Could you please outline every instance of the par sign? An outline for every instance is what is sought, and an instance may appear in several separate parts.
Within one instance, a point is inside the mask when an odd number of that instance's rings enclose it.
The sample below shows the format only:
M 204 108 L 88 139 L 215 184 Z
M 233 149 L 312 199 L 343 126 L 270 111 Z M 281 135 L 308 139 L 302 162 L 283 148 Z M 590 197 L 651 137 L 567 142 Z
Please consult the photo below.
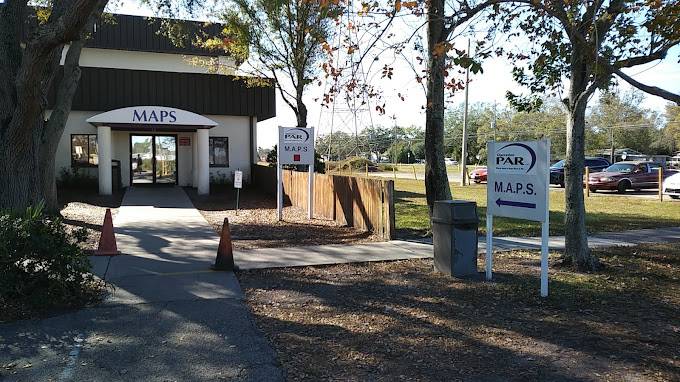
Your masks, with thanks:
M 279 126 L 279 139 L 277 153 L 277 213 L 279 222 L 283 220 L 283 174 L 282 169 L 283 165 L 308 165 L 308 219 L 313 219 L 313 191 L 314 181 L 315 143 L 314 128 L 296 127 L 287 127 Z
M 487 143 L 487 220 L 486 265 L 486 280 L 492 280 L 493 254 L 493 216 L 499 216 L 542 222 L 541 249 L 541 296 L 546 297 L 548 293 L 549 192 L 549 177 L 550 143 L 548 139 L 540 141 L 504 142 L 491 141 Z
M 286 165 L 314 165 L 314 128 L 291 127 L 279 127 L 278 160 L 279 164 Z
M 541 141 L 511 142 L 488 142 L 487 147 L 488 151 L 487 172 L 487 205 L 490 213 L 496 216 L 516 218 L 542 222 L 546 219 L 548 206 L 549 174 L 549 141 Z

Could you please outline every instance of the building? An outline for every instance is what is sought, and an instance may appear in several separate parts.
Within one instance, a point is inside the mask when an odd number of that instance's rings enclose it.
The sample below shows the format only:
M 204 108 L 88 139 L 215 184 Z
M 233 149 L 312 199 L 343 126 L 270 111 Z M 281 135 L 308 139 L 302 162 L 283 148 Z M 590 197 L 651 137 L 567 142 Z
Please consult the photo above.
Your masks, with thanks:
M 651 161 L 660 163 L 665 165 L 670 157 L 666 155 L 649 154 L 645 154 L 635 150 L 628 148 L 624 148 L 620 149 L 616 149 L 614 153 L 614 163 L 622 161 Z M 601 150 L 596 155 L 607 159 L 611 161 L 611 150 Z
M 56 156 L 57 178 L 65 171 L 98 178 L 99 194 L 110 195 L 115 186 L 127 187 L 142 184 L 172 184 L 196 187 L 199 194 L 208 194 L 210 181 L 230 181 L 235 170 L 242 169 L 244 181 L 249 182 L 251 164 L 258 162 L 256 124 L 275 115 L 275 95 L 273 87 L 250 87 L 232 73 L 237 64 L 224 54 L 193 46 L 190 42 L 182 47 L 176 46 L 167 38 L 159 34 L 160 20 L 135 16 L 114 15 L 115 23 L 101 22 L 94 26 L 92 36 L 83 49 L 80 60 L 82 75 Z M 190 31 L 219 27 L 191 21 L 181 21 Z

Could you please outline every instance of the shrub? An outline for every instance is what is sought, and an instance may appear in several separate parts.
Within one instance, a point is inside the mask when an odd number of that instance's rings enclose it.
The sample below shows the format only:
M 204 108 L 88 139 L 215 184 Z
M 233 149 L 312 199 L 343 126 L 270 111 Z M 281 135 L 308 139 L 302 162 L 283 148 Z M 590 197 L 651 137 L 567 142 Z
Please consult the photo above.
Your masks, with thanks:
M 78 247 L 77 243 L 85 240 L 86 231 L 80 230 L 72 235 L 67 233 L 61 219 L 44 215 L 42 206 L 27 209 L 23 215 L 0 213 L 0 308 L 0 320 L 23 318 L 57 309 L 65 309 L 81 306 L 99 299 L 104 291 L 104 283 L 95 278 L 90 272 L 90 264 L 86 254 Z
M 351 167 L 352 171 L 365 171 L 367 164 L 370 171 L 375 171 L 377 168 L 373 162 L 368 159 L 360 157 L 352 157 L 346 159 L 342 161 L 334 162 L 330 167 L 335 171 L 349 171 Z
M 384 164 L 382 163 L 377 165 L 380 171 L 399 171 L 398 166 L 397 166 L 393 164 Z
M 59 177 L 57 179 L 57 185 L 61 187 L 95 188 L 98 187 L 98 179 L 91 174 L 92 169 L 82 169 L 77 167 L 73 167 L 69 169 L 65 167 L 61 169 Z

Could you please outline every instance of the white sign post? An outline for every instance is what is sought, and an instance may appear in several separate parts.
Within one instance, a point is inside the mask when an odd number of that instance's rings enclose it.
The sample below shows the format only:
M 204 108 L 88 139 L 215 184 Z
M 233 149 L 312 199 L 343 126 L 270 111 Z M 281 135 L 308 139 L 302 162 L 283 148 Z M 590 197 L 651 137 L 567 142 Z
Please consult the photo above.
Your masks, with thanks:
M 549 182 L 550 140 L 544 140 L 540 141 L 510 142 L 488 141 L 487 146 L 488 157 L 487 162 L 487 235 L 486 258 L 486 280 L 492 280 L 493 250 L 493 216 L 500 216 L 542 222 L 541 263 L 541 296 L 545 298 L 548 294 L 549 193 Z
M 315 152 L 314 147 L 315 142 L 314 135 L 314 128 L 292 127 L 283 127 L 279 126 L 279 140 L 277 150 L 277 208 L 278 220 L 282 221 L 283 195 L 283 182 L 282 165 L 308 165 L 309 170 L 308 185 L 308 218 L 312 220 L 313 214 L 313 193 Z
M 239 169 L 234 172 L 234 189 L 235 187 L 237 191 L 236 200 L 236 215 L 238 215 L 239 208 L 239 204 L 240 190 L 242 187 L 242 171 Z

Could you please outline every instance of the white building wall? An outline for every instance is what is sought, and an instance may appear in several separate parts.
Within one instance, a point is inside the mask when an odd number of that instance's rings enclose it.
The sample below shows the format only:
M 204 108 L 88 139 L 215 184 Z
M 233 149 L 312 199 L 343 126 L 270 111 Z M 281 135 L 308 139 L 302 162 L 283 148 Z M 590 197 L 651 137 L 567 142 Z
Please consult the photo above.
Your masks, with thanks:
M 55 160 L 55 167 L 57 179 L 61 178 L 60 177 L 63 170 L 71 172 L 71 134 L 97 134 L 97 129 L 85 120 L 92 116 L 98 114 L 98 112 L 71 111 L 57 149 Z M 78 172 L 96 178 L 98 175 L 97 168 L 79 168 Z
M 82 48 L 80 60 L 80 66 L 87 67 L 140 70 L 187 73 L 217 73 L 227 75 L 234 75 L 236 65 L 233 59 L 225 56 L 213 57 L 149 52 L 91 48 Z M 62 65 L 63 65 L 68 47 L 67 45 L 62 52 Z
M 210 170 L 211 179 L 217 180 L 223 178 L 231 182 L 233 179 L 233 172 L 240 169 L 243 173 L 243 179 L 246 183 L 250 182 L 250 146 L 250 136 L 249 117 L 233 116 L 207 115 L 207 117 L 219 123 L 219 126 L 210 129 L 209 135 L 212 137 L 229 137 L 229 168 L 219 168 L 211 167 Z
M 212 115 L 205 115 L 220 124 L 210 130 L 209 135 L 213 137 L 229 137 L 229 167 L 210 167 L 211 180 L 223 179 L 229 182 L 233 180 L 233 171 L 240 169 L 243 173 L 245 182 L 250 182 L 250 150 L 251 146 L 250 135 L 249 117 Z M 56 169 L 58 178 L 63 170 L 71 171 L 71 134 L 97 134 L 97 128 L 86 122 L 89 117 L 102 113 L 95 112 L 71 111 L 56 153 Z M 178 138 L 178 182 L 180 186 L 193 186 L 194 181 L 193 172 L 194 167 L 192 155 L 193 147 L 196 143 L 194 132 L 168 132 L 164 134 L 176 134 Z M 123 187 L 128 187 L 130 183 L 130 133 L 149 134 L 151 135 L 155 133 L 141 130 L 117 131 L 112 131 L 112 159 L 121 161 L 121 175 Z M 78 172 L 97 178 L 97 168 L 80 168 Z M 190 146 L 179 146 L 179 137 L 188 137 L 190 141 Z
M 128 187 L 130 182 L 130 149 L 129 132 L 117 131 L 112 131 L 112 160 L 119 160 L 121 168 L 121 178 L 123 187 Z
M 196 143 L 193 132 L 183 132 L 178 134 L 178 151 L 177 155 L 178 161 L 178 184 L 181 186 L 193 186 L 194 184 L 193 167 L 194 169 L 193 160 L 193 147 Z M 183 146 L 179 145 L 180 138 L 188 137 L 190 145 L 188 146 Z

